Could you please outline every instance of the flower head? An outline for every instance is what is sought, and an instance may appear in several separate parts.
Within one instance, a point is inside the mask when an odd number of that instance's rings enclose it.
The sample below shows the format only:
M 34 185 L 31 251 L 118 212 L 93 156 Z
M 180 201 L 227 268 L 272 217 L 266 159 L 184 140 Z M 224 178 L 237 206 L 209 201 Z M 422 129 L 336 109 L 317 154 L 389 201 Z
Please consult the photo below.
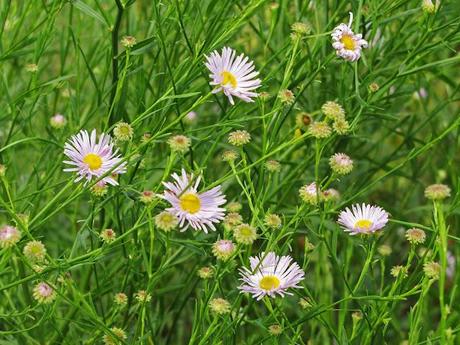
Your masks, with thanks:
M 114 300 L 115 304 L 119 305 L 120 306 L 125 306 L 127 304 L 128 300 L 127 294 L 120 292 L 114 296 Z
M 280 217 L 276 214 L 267 214 L 264 219 L 264 222 L 266 226 L 273 229 L 277 229 L 281 227 L 282 225 L 282 221 Z
M 94 196 L 98 197 L 102 197 L 106 195 L 108 191 L 108 187 L 106 183 L 104 181 L 100 181 L 91 187 L 91 192 Z
M 346 232 L 350 232 L 351 235 L 362 234 L 369 234 L 381 229 L 387 224 L 389 214 L 380 207 L 376 206 L 367 205 L 363 203 L 362 205 L 356 204 L 352 205 L 352 209 L 347 208 L 339 214 L 338 222 Z
M 272 173 L 279 172 L 281 168 L 281 164 L 276 160 L 268 160 L 265 164 L 266 169 L 270 172 Z
M 213 254 L 216 258 L 221 260 L 226 261 L 232 256 L 235 251 L 235 246 L 232 241 L 228 240 L 218 240 L 213 244 L 212 249 Z
M 345 118 L 345 112 L 342 106 L 336 102 L 332 101 L 328 101 L 322 105 L 321 110 L 325 116 L 333 120 Z
M 433 200 L 441 200 L 446 198 L 450 196 L 451 190 L 447 185 L 441 184 L 435 184 L 431 185 L 426 188 L 424 193 L 426 198 Z
M 25 257 L 29 260 L 34 263 L 39 263 L 44 261 L 46 256 L 46 249 L 44 245 L 41 241 L 29 241 L 25 246 L 23 250 L 23 253 Z
M 408 268 L 404 266 L 398 265 L 391 267 L 391 269 L 390 274 L 394 277 L 396 278 L 400 276 L 405 279 L 408 275 Z
M 296 126 L 299 128 L 306 130 L 312 122 L 312 118 L 311 118 L 310 114 L 309 114 L 305 112 L 302 112 L 296 115 Z
M 9 225 L 5 225 L 0 228 L 0 248 L 6 248 L 11 247 L 16 244 L 20 240 L 21 236 L 21 232 L 15 227 Z
M 381 244 L 377 249 L 378 253 L 382 256 L 387 256 L 391 255 L 392 251 L 392 249 L 389 245 L 385 244 Z
M 139 198 L 140 201 L 145 204 L 149 204 L 152 203 L 155 198 L 155 193 L 152 191 L 148 190 L 144 190 L 141 194 Z
M 214 274 L 214 270 L 212 267 L 208 267 L 207 266 L 200 268 L 197 273 L 200 278 L 205 279 L 210 279 Z
M 228 138 L 228 142 L 233 145 L 236 146 L 242 146 L 249 143 L 251 139 L 250 133 L 245 130 L 237 130 L 230 133 Z
M 293 104 L 295 100 L 295 96 L 293 92 L 291 90 L 287 89 L 284 89 L 279 91 L 278 96 L 282 104 L 291 105 Z
M 222 160 L 226 162 L 234 162 L 238 157 L 239 156 L 237 152 L 233 150 L 225 150 L 222 154 Z
M 27 65 L 26 63 L 25 69 L 27 72 L 34 73 L 38 72 L 38 68 L 39 69 L 37 64 L 32 63 L 28 63 Z
M 279 256 L 272 252 L 264 253 L 257 257 L 250 257 L 250 269 L 245 267 L 240 270 L 241 279 L 243 283 L 239 288 L 242 292 L 247 292 L 251 294 L 258 300 L 262 299 L 265 295 L 274 298 L 277 294 L 283 296 L 287 294 L 293 295 L 287 291 L 290 288 L 302 288 L 297 284 L 304 279 L 304 272 L 296 262 L 289 256 Z
M 56 128 L 54 129 L 59 129 L 63 128 L 66 124 L 67 121 L 66 121 L 65 117 L 61 114 L 56 114 L 50 118 L 50 123 L 51 127 Z
M 51 286 L 44 282 L 40 282 L 34 287 L 33 292 L 33 296 L 35 300 L 39 303 L 46 304 L 50 303 L 54 300 L 56 296 L 55 292 Z
M 243 218 L 242 217 L 239 213 L 235 212 L 231 212 L 227 214 L 224 219 L 224 224 L 227 228 L 231 229 L 240 224 L 243 222 Z
M 332 126 L 333 130 L 338 134 L 340 135 L 344 135 L 348 133 L 350 128 L 350 126 L 347 120 L 339 118 L 335 120 Z
M 257 238 L 257 231 L 254 227 L 249 225 L 249 224 L 244 223 L 235 227 L 233 231 L 233 235 L 237 243 L 244 244 L 248 245 L 253 243 Z
M 165 190 L 163 196 L 173 207 L 165 209 L 175 215 L 179 220 L 179 225 L 184 232 L 189 225 L 195 230 L 203 230 L 206 234 L 209 228 L 215 231 L 215 223 L 219 223 L 224 217 L 225 209 L 220 207 L 227 201 L 221 191 L 221 186 L 215 187 L 207 191 L 199 193 L 198 188 L 201 179 L 201 175 L 194 182 L 194 175 L 188 176 L 183 168 L 181 177 L 175 173 L 171 174 L 175 182 L 164 182 Z
M 423 269 L 426 276 L 431 279 L 435 280 L 439 279 L 440 274 L 441 270 L 441 267 L 439 263 L 432 261 L 424 264 Z
M 311 31 L 311 27 L 309 24 L 300 22 L 296 22 L 291 25 L 291 31 L 295 33 L 302 36 L 303 35 L 307 35 Z
M 115 137 L 118 141 L 129 141 L 132 139 L 133 135 L 133 129 L 130 124 L 129 124 L 125 122 L 118 122 L 115 126 L 113 130 L 113 133 Z
M 325 201 L 336 201 L 340 199 L 340 194 L 337 190 L 333 188 L 329 188 L 322 193 L 322 196 Z
M 320 139 L 327 138 L 331 135 L 332 131 L 329 125 L 324 121 L 318 121 L 312 123 L 309 128 L 309 133 L 315 138 Z
M 239 202 L 233 201 L 231 202 L 229 202 L 226 207 L 229 212 L 238 212 L 242 210 L 242 206 Z
M 151 301 L 151 296 L 147 291 L 143 290 L 140 290 L 135 293 L 135 299 L 140 303 L 147 303 Z
M 209 303 L 209 307 L 211 311 L 212 312 L 218 315 L 222 315 L 227 314 L 229 313 L 231 309 L 231 305 L 230 304 L 226 299 L 220 298 L 213 298 Z
M 112 243 L 116 238 L 116 234 L 114 230 L 112 229 L 105 229 L 100 233 L 100 237 L 104 243 Z
M 274 324 L 269 326 L 269 333 L 272 335 L 277 336 L 281 334 L 283 330 L 283 328 L 278 324 Z
M 111 330 L 112 334 L 105 334 L 103 337 L 103 341 L 104 345 L 119 345 L 123 343 L 127 338 L 127 336 L 124 330 L 120 328 L 116 327 L 113 327 L 109 330 Z
M 436 4 L 435 2 L 434 4 L 432 0 L 422 0 L 422 9 L 425 13 L 432 14 L 436 12 L 438 7 L 439 7 L 439 0 L 436 0 Z
M 426 235 L 424 231 L 420 229 L 416 228 L 412 228 L 408 230 L 407 230 L 405 234 L 406 239 L 412 244 L 414 245 L 418 244 L 422 244 L 424 243 L 426 239 Z
M 176 135 L 174 136 L 173 136 L 168 139 L 168 143 L 171 149 L 171 151 L 181 153 L 186 153 L 189 149 L 191 145 L 191 139 L 183 135 Z
M 74 167 L 64 169 L 64 171 L 77 172 L 79 176 L 76 178 L 75 183 L 85 178 L 88 183 L 94 177 L 97 179 L 111 170 L 116 174 L 121 174 L 126 172 L 126 162 L 121 163 L 121 158 L 117 155 L 118 151 L 116 148 L 114 151 L 112 140 L 110 136 L 106 134 L 101 134 L 97 143 L 96 140 L 96 130 L 93 130 L 90 135 L 86 130 L 81 130 L 78 134 L 72 137 L 64 146 L 64 154 L 71 160 L 63 162 Z M 118 183 L 111 174 L 100 180 L 112 185 L 117 185 Z
M 318 198 L 320 199 L 321 194 L 318 194 L 318 192 L 317 187 L 315 182 L 310 183 L 310 184 L 302 186 L 299 190 L 299 194 L 302 200 L 307 203 L 313 205 L 317 204 L 318 200 Z
M 353 15 L 350 11 L 350 19 L 348 25 L 344 23 L 339 24 L 333 31 L 331 35 L 333 43 L 332 46 L 336 50 L 336 54 L 346 60 L 351 61 L 357 61 L 360 57 L 362 48 L 367 48 L 368 42 L 362 38 L 362 34 L 354 34 L 351 28 L 352 23 L 353 19 Z
M 210 55 L 205 57 L 207 61 L 205 65 L 211 73 L 210 76 L 212 80 L 209 84 L 216 87 L 212 92 L 215 93 L 222 91 L 228 98 L 231 104 L 234 104 L 233 96 L 237 97 L 246 102 L 253 102 L 252 98 L 257 96 L 255 90 L 261 86 L 261 79 L 255 79 L 259 73 L 255 71 L 253 62 L 242 54 L 236 57 L 236 53 L 232 48 L 224 47 L 221 56 L 217 51 L 213 51 Z
M 121 44 L 126 48 L 132 48 L 136 43 L 136 38 L 128 35 L 129 36 L 124 36 L 121 41 Z
M 329 159 L 329 164 L 333 172 L 340 175 L 345 175 L 350 173 L 353 169 L 353 160 L 347 155 L 343 153 L 336 153 Z
M 172 213 L 168 211 L 164 211 L 155 216 L 155 225 L 160 229 L 166 232 L 169 232 L 175 228 L 177 227 L 178 221 L 177 217 Z

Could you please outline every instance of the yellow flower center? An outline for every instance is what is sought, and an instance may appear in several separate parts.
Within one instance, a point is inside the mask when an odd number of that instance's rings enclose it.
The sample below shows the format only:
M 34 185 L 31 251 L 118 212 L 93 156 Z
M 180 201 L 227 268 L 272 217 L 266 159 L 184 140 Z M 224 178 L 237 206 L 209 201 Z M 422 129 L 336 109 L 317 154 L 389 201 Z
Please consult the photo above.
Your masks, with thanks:
M 199 211 L 201 207 L 201 202 L 200 200 L 195 194 L 191 193 L 185 193 L 187 194 L 183 194 L 180 198 L 180 205 L 182 209 L 183 210 L 189 213 L 193 214 Z
M 253 233 L 251 228 L 249 227 L 245 226 L 240 228 L 240 234 L 246 237 L 248 237 L 252 235 Z
M 362 220 L 358 220 L 355 224 L 355 227 L 366 230 L 369 230 L 373 224 L 373 222 L 369 220 L 365 219 L 360 219 Z
M 276 276 L 272 275 L 267 275 L 262 278 L 259 283 L 260 288 L 261 288 L 264 290 L 269 291 L 275 289 L 280 286 L 280 281 Z
M 235 76 L 231 73 L 227 71 L 225 71 L 221 73 L 222 79 L 221 85 L 223 86 L 229 84 L 234 88 L 238 87 L 237 86 L 237 80 Z
M 100 156 L 96 154 L 92 153 L 88 153 L 83 159 L 83 162 L 87 164 L 90 170 L 98 170 L 102 165 L 102 160 Z
M 342 44 L 344 45 L 345 49 L 350 50 L 354 50 L 356 45 L 356 44 L 353 38 L 349 35 L 343 35 L 341 39 Z
M 168 213 L 161 215 L 161 221 L 165 223 L 169 223 L 168 224 L 172 222 L 173 221 L 173 217 L 172 214 Z M 182 204 L 181 205 L 182 207 Z

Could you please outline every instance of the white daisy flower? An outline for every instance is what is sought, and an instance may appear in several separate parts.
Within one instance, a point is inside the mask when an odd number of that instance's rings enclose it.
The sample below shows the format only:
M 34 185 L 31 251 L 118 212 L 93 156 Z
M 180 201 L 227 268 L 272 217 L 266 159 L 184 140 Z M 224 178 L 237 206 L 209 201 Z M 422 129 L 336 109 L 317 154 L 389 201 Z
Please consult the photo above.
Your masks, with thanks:
M 86 182 L 90 181 L 93 177 L 98 178 L 112 170 L 112 174 L 105 177 L 101 180 L 104 184 L 107 183 L 113 185 L 119 184 L 112 175 L 118 175 L 126 172 L 126 162 L 120 163 L 122 159 L 118 154 L 118 149 L 114 149 L 112 139 L 109 135 L 102 133 L 99 138 L 99 142 L 96 142 L 96 131 L 94 128 L 90 135 L 86 130 L 81 130 L 78 134 L 73 136 L 64 146 L 64 154 L 71 160 L 63 162 L 75 167 L 63 169 L 64 171 L 77 172 L 79 176 L 74 180 L 77 182 L 85 178 Z
M 245 267 L 240 270 L 241 279 L 244 283 L 238 288 L 243 292 L 247 292 L 253 295 L 258 301 L 267 296 L 274 298 L 277 294 L 283 297 L 287 294 L 292 296 L 292 293 L 287 292 L 287 288 L 302 288 L 297 284 L 304 279 L 304 272 L 296 262 L 289 256 L 279 256 L 272 252 L 264 253 L 257 257 L 250 257 L 250 269 Z
M 348 208 L 341 212 L 338 219 L 338 223 L 342 226 L 345 231 L 351 233 L 351 235 L 373 233 L 383 228 L 387 224 L 389 215 L 385 210 L 380 207 L 376 206 L 367 205 L 363 203 L 362 205 L 356 204 L 352 205 L 352 211 Z
M 258 96 L 254 90 L 261 86 L 261 79 L 254 79 L 259 73 L 254 70 L 254 64 L 243 53 L 236 58 L 236 53 L 232 48 L 224 47 L 221 56 L 217 51 L 213 51 L 210 55 L 205 57 L 207 61 L 205 65 L 211 73 L 210 76 L 212 80 L 209 84 L 217 87 L 211 92 L 216 93 L 222 91 L 227 96 L 231 104 L 234 104 L 233 95 L 247 102 L 253 102 L 252 98 Z
M 368 48 L 368 42 L 362 38 L 362 34 L 354 34 L 351 28 L 352 23 L 353 19 L 353 15 L 350 11 L 350 19 L 348 25 L 343 23 L 342 23 L 335 27 L 331 35 L 333 42 L 332 46 L 336 51 L 337 55 L 348 61 L 357 61 L 360 57 L 362 48 Z
M 165 209 L 173 214 L 179 219 L 179 224 L 181 231 L 185 231 L 189 225 L 195 230 L 203 230 L 206 234 L 208 231 L 208 227 L 214 231 L 216 230 L 214 223 L 219 223 L 225 216 L 225 209 L 220 207 L 227 201 L 221 191 L 221 186 L 214 187 L 210 190 L 200 193 L 198 191 L 198 187 L 202 176 L 198 176 L 195 182 L 193 174 L 188 176 L 183 168 L 182 170 L 182 176 L 173 172 L 172 177 L 176 182 L 162 182 L 166 188 L 162 197 L 170 203 L 172 207 Z

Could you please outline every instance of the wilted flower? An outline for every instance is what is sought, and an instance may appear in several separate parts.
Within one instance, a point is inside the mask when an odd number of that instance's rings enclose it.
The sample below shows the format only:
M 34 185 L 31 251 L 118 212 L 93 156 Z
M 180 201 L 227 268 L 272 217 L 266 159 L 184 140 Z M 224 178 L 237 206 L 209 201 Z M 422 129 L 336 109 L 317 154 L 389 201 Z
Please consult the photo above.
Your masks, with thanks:
M 406 239 L 412 244 L 414 245 L 418 244 L 422 244 L 425 242 L 426 236 L 425 232 L 423 230 L 416 228 L 412 228 L 408 230 L 407 230 L 405 234 Z
M 245 130 L 237 130 L 230 133 L 228 138 L 228 142 L 233 145 L 236 146 L 242 146 L 249 143 L 251 139 L 250 133 Z
M 204 192 L 198 193 L 198 187 L 202 177 L 200 175 L 194 182 L 194 175 L 188 176 L 183 168 L 182 171 L 182 176 L 173 172 L 172 177 L 176 182 L 162 182 L 166 188 L 162 197 L 172 205 L 166 210 L 172 213 L 178 218 L 180 228 L 184 231 L 190 226 L 195 230 L 203 230 L 206 234 L 209 228 L 214 231 L 216 230 L 214 223 L 219 223 L 224 217 L 225 209 L 219 207 L 226 202 L 225 196 L 222 194 L 220 185 Z
M 172 213 L 168 211 L 164 211 L 155 216 L 155 225 L 160 229 L 166 232 L 168 232 L 172 230 L 177 227 L 178 223 L 178 218 Z
M 145 204 L 149 204 L 154 201 L 155 197 L 155 193 L 154 192 L 149 190 L 146 190 L 142 192 L 139 198 L 140 201 Z
M 274 298 L 277 294 L 283 296 L 287 294 L 291 295 L 293 294 L 286 291 L 290 288 L 302 288 L 297 284 L 304 279 L 304 272 L 296 262 L 289 256 L 278 256 L 273 252 L 266 253 L 268 254 L 263 253 L 255 257 L 250 257 L 250 269 L 244 267 L 240 269 L 240 274 L 243 284 L 238 288 L 243 292 L 247 292 L 251 294 L 258 300 L 262 299 L 265 295 Z
M 352 205 L 352 209 L 347 208 L 339 214 L 338 222 L 346 232 L 350 232 L 351 235 L 362 234 L 371 234 L 383 228 L 388 223 L 388 213 L 380 207 L 368 205 L 363 203 L 362 205 L 356 204 Z
M 350 19 L 348 25 L 343 23 L 339 24 L 333 31 L 331 35 L 333 42 L 332 46 L 336 50 L 336 54 L 346 60 L 351 61 L 355 61 L 359 59 L 361 55 L 362 48 L 367 48 L 368 42 L 362 38 L 362 34 L 354 34 L 351 28 L 352 23 L 353 19 L 353 15 L 350 11 Z
M 256 89 L 260 87 L 261 83 L 261 79 L 255 79 L 259 73 L 255 71 L 253 61 L 249 62 L 249 59 L 242 54 L 236 58 L 236 53 L 232 48 L 224 47 L 221 56 L 217 51 L 213 51 L 210 55 L 205 57 L 207 61 L 205 64 L 211 73 L 210 76 L 212 80 L 209 84 L 217 87 L 211 92 L 216 93 L 222 91 L 228 98 L 231 104 L 234 104 L 233 96 L 237 97 L 246 102 L 253 102 L 252 98 L 257 97 Z
M 257 232 L 255 227 L 254 229 L 254 227 L 244 223 L 239 225 L 235 227 L 233 231 L 233 235 L 237 243 L 244 244 L 248 245 L 253 243 L 257 238 Z
M 226 300 L 222 298 L 213 298 L 209 303 L 209 307 L 211 311 L 212 312 L 218 315 L 222 315 L 230 313 L 231 307 L 230 303 Z
M 447 185 L 441 184 L 435 184 L 431 185 L 426 188 L 424 193 L 426 198 L 433 200 L 441 200 L 446 198 L 450 196 L 451 190 Z
M 112 229 L 104 229 L 100 234 L 100 238 L 106 243 L 112 243 L 116 238 L 116 234 L 114 230 Z
M 176 135 L 174 136 L 169 138 L 168 141 L 171 151 L 176 152 L 182 153 L 186 153 L 189 149 L 191 145 L 191 139 L 183 135 Z

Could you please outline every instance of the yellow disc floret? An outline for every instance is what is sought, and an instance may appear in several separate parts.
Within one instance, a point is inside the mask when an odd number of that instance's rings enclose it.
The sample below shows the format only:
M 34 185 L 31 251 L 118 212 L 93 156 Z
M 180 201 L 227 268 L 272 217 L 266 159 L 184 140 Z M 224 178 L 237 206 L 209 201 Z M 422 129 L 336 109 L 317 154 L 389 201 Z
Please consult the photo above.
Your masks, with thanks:
M 184 193 L 180 198 L 180 206 L 182 210 L 187 212 L 191 214 L 197 213 L 200 210 L 201 206 L 201 202 L 198 196 L 192 193 Z

